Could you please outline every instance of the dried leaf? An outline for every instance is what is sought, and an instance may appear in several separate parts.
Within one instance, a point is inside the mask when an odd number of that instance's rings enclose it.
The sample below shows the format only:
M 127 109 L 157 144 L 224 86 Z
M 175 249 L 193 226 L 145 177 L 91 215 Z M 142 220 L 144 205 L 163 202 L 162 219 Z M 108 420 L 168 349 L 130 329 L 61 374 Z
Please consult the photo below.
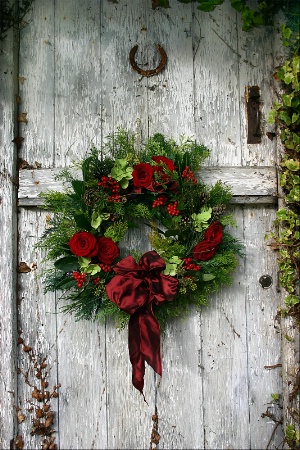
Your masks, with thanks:
M 21 435 L 19 435 L 16 437 L 15 446 L 18 450 L 22 450 L 24 447 L 24 442 Z
M 28 123 L 27 116 L 27 112 L 24 112 L 20 114 L 19 115 L 17 119 L 18 122 L 22 122 L 27 124 Z
M 20 136 L 16 136 L 13 140 L 12 143 L 13 141 L 16 145 L 18 150 L 20 149 L 24 140 L 24 138 Z
M 41 408 L 37 408 L 35 412 L 36 413 L 36 417 L 39 418 L 45 417 L 44 416 L 44 412 Z
M 22 423 L 25 419 L 27 417 L 23 414 L 18 414 L 17 417 L 18 423 Z
M 25 80 L 26 80 L 26 77 L 20 76 L 19 75 L 18 79 L 21 85 L 23 85 Z
M 21 273 L 27 273 L 31 272 L 31 268 L 25 263 L 27 262 L 20 262 L 18 268 L 18 272 Z
M 23 346 L 23 351 L 27 353 L 31 351 L 32 349 L 32 347 L 24 345 Z

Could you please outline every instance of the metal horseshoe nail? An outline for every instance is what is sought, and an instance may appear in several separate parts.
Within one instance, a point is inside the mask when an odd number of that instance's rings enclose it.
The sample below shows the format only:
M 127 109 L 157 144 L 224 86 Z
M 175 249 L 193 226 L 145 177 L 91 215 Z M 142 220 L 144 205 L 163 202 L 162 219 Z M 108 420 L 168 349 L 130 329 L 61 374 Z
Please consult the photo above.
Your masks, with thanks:
M 135 60 L 135 56 L 138 49 L 138 45 L 134 46 L 130 51 L 129 58 L 130 63 L 133 69 L 141 75 L 143 76 L 150 77 L 157 74 L 162 71 L 165 66 L 167 62 L 167 55 L 164 49 L 158 44 L 156 46 L 161 56 L 161 59 L 159 64 L 155 69 L 149 70 L 144 70 L 140 68 L 137 64 Z

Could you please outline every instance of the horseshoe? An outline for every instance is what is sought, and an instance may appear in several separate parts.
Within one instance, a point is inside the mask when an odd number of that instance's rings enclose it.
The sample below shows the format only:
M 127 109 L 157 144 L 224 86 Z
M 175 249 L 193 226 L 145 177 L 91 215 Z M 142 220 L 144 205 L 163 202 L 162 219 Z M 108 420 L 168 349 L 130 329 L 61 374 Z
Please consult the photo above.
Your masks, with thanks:
M 134 46 L 130 51 L 129 58 L 130 63 L 133 69 L 141 75 L 148 77 L 150 77 L 157 74 L 162 71 L 165 66 L 167 62 L 167 55 L 164 49 L 158 44 L 156 46 L 161 56 L 161 59 L 159 64 L 155 69 L 149 70 L 144 70 L 140 68 L 137 64 L 135 60 L 135 56 L 138 49 L 138 45 Z

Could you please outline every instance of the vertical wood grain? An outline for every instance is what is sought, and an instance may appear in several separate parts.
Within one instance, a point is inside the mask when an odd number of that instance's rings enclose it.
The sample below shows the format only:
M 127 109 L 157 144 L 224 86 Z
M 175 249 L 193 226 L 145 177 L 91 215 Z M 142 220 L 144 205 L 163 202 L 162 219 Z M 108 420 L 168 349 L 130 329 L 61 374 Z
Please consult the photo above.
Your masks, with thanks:
M 21 156 L 31 164 L 38 162 L 44 167 L 66 167 L 85 155 L 92 141 L 98 147 L 107 135 L 121 127 L 137 132 L 140 142 L 157 131 L 177 140 L 181 134 L 192 135 L 212 149 L 207 165 L 233 166 L 271 163 L 275 145 L 264 139 L 261 146 L 249 147 L 245 139 L 244 87 L 249 84 L 261 84 L 264 101 L 263 114 L 269 104 L 269 81 L 272 62 L 271 38 L 267 31 L 241 35 L 239 20 L 228 1 L 212 13 L 199 12 L 195 6 L 171 1 L 171 8 L 152 10 L 151 5 L 137 0 L 113 2 L 92 0 L 67 0 L 63 2 L 40 0 L 34 6 L 28 27 L 22 31 L 20 51 L 20 75 L 25 78 L 20 86 L 23 111 L 28 113 L 28 124 L 21 127 L 25 139 Z M 273 425 L 260 416 L 268 406 L 269 395 L 281 389 L 279 371 L 267 371 L 264 366 L 278 362 L 280 345 L 272 317 L 276 307 L 274 288 L 263 292 L 257 281 L 262 271 L 275 271 L 273 256 L 263 242 L 263 235 L 269 228 L 275 212 L 270 208 L 236 208 L 232 211 L 239 225 L 235 233 L 246 245 L 246 257 L 234 274 L 234 286 L 222 289 L 201 312 L 191 311 L 188 318 L 170 323 L 163 338 L 163 378 L 156 377 L 151 368 L 146 367 L 145 392 L 148 406 L 131 384 L 131 369 L 127 345 L 127 330 L 117 331 L 114 323 L 76 322 L 73 316 L 59 313 L 59 294 L 43 296 L 41 282 L 38 276 L 42 256 L 33 247 L 45 225 L 45 213 L 31 209 L 20 209 L 20 256 L 33 270 L 20 276 L 19 320 L 29 345 L 33 342 L 36 349 L 49 354 L 52 366 L 51 383 L 62 383 L 58 404 L 57 441 L 61 448 L 148 448 L 152 424 L 151 417 L 157 405 L 159 420 L 160 448 L 261 448 L 267 444 Z M 130 49 L 139 44 L 136 60 L 142 68 L 151 68 L 158 63 L 157 43 L 164 47 L 168 56 L 167 67 L 158 75 L 148 79 L 133 71 L 128 60 Z M 129 236 L 123 246 L 124 255 L 133 248 L 141 252 L 149 247 L 144 229 Z M 38 441 L 30 435 L 30 427 L 24 422 L 19 428 L 26 436 L 26 446 L 38 446 Z M 25 405 L 31 392 L 19 378 L 19 399 Z M 280 444 L 281 435 L 279 427 L 271 448 Z M 24 355 L 20 352 L 19 363 L 23 363 Z
M 54 162 L 54 101 L 55 103 L 54 90 L 55 42 L 54 41 L 54 1 L 42 1 L 34 2 L 32 8 L 25 17 L 29 24 L 21 29 L 20 50 L 19 79 L 19 91 L 21 99 L 20 112 L 27 113 L 26 119 L 28 123 L 20 123 L 21 132 L 24 139 L 23 145 L 19 156 L 31 165 L 39 164 L 43 167 L 52 167 Z
M 121 127 L 138 134 L 137 142 L 141 142 L 147 135 L 147 86 L 144 78 L 134 72 L 129 63 L 129 52 L 134 45 L 139 45 L 139 50 L 136 59 L 141 66 L 147 61 L 145 44 L 147 23 L 146 18 L 149 11 L 141 4 L 135 2 L 121 2 L 114 4 L 103 2 L 102 7 L 101 24 L 102 84 L 102 129 L 103 137 Z M 155 410 L 154 401 L 154 376 L 151 368 L 146 368 L 144 391 L 148 406 L 144 401 L 140 393 L 131 384 L 132 371 L 128 351 L 128 332 L 127 328 L 119 333 L 115 328 L 115 324 L 109 320 L 106 327 L 108 409 L 107 413 L 108 429 L 107 444 L 108 448 L 147 448 L 149 444 L 152 426 L 151 417 Z M 124 257 L 134 250 L 141 252 L 147 250 L 147 240 L 144 229 L 135 233 L 131 233 L 122 245 Z
M 45 294 L 41 276 L 45 266 L 42 262 L 44 255 L 35 245 L 41 237 L 44 231 L 46 222 L 46 212 L 35 209 L 23 208 L 19 211 L 19 263 L 25 263 L 29 272 L 20 272 L 18 279 L 19 290 L 18 295 L 18 328 L 25 345 L 31 347 L 38 360 L 46 359 L 49 386 L 47 390 L 52 393 L 54 386 L 58 384 L 57 373 L 57 364 L 56 341 L 57 334 L 55 297 L 51 294 Z M 42 440 L 40 436 L 31 434 L 33 422 L 36 418 L 32 405 L 39 406 L 38 402 L 32 398 L 33 386 L 40 388 L 40 381 L 36 377 L 37 369 L 30 360 L 29 354 L 23 350 L 23 345 L 18 345 L 18 367 L 21 372 L 18 376 L 18 397 L 16 401 L 16 407 L 20 408 L 20 412 L 27 418 L 19 424 L 18 432 L 23 436 L 25 448 L 39 448 Z M 53 427 L 58 432 L 58 399 L 51 399 L 51 408 L 56 415 Z M 27 381 L 25 375 L 28 371 L 29 376 Z
M 16 161 L 17 155 L 16 148 L 12 141 L 17 133 L 16 121 L 17 109 L 15 96 L 17 92 L 18 42 L 18 35 L 9 29 L 6 39 L 0 43 L 0 183 L 1 187 L 0 198 L 0 245 L 2 256 L 0 260 L 0 306 L 1 310 L 0 335 L 1 356 L 0 361 L 0 448 L 9 448 L 10 444 L 14 437 L 16 431 L 14 409 L 17 394 L 16 371 L 16 338 L 17 334 L 16 309 L 16 298 L 17 276 L 16 272 L 17 256 L 17 241 L 16 180 Z
M 202 12 L 195 8 L 193 30 L 193 53 L 195 84 L 195 115 L 196 137 L 199 142 L 203 142 L 211 151 L 210 158 L 206 161 L 206 165 L 240 165 L 241 160 L 240 135 L 240 124 L 239 111 L 240 107 L 238 95 L 239 91 L 239 62 L 241 57 L 238 51 L 237 42 L 237 34 L 236 13 L 227 1 L 210 13 Z
M 65 2 L 55 2 L 55 146 L 54 164 L 58 167 L 68 167 L 73 161 L 77 161 L 86 154 L 92 141 L 97 146 L 101 137 L 101 97 L 100 2 L 90 1 L 80 2 L 69 0 Z M 105 448 L 107 444 L 106 403 L 107 392 L 106 387 L 106 366 L 105 327 L 101 324 L 84 321 L 76 322 L 74 317 L 65 316 L 60 311 L 57 317 L 58 336 L 57 341 L 58 363 L 58 377 L 62 385 L 59 408 L 60 426 L 60 448 Z M 59 300 L 58 307 L 62 304 Z M 61 293 L 57 292 L 57 298 Z
M 230 287 L 225 287 L 211 298 L 210 304 L 202 309 L 201 316 L 201 357 L 203 392 L 203 399 L 205 439 L 205 448 L 211 449 L 218 448 L 250 448 L 250 434 L 248 414 L 248 398 L 247 337 L 247 329 L 245 309 L 245 281 L 248 275 L 244 273 L 244 262 L 243 259 L 234 274 L 234 284 Z M 232 233 L 242 240 L 243 234 L 244 213 L 242 209 L 236 207 L 233 211 L 238 227 L 236 231 L 232 229 Z
M 281 409 L 272 399 L 271 394 L 282 394 L 282 380 L 280 374 L 280 368 L 268 369 L 264 366 L 270 367 L 281 363 L 280 331 L 279 324 L 276 319 L 277 311 L 280 304 L 280 299 L 277 292 L 277 266 L 273 251 L 265 240 L 265 234 L 271 230 L 275 215 L 274 208 L 264 208 L 255 207 L 245 209 L 244 234 L 244 239 L 247 256 L 245 263 L 245 276 L 246 298 L 245 307 L 247 330 L 248 370 L 249 384 L 250 440 L 251 448 L 266 448 L 276 423 L 267 418 L 262 418 L 262 414 L 268 412 L 272 414 L 279 420 L 281 419 Z M 282 428 L 278 427 L 269 447 L 275 449 L 281 445 L 283 439 Z M 270 275 L 273 281 L 272 287 L 264 290 L 258 281 L 262 275 Z

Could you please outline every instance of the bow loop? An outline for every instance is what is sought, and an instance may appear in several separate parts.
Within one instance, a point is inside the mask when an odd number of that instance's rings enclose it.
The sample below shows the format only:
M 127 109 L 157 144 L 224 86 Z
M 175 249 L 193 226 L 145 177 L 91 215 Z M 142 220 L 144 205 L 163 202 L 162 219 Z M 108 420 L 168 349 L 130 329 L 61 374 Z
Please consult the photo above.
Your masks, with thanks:
M 171 301 L 175 299 L 178 285 L 178 280 L 173 277 L 167 276 L 161 273 L 166 267 L 165 263 L 156 251 L 150 251 L 143 254 L 138 265 L 135 261 L 132 256 L 128 256 L 114 266 L 114 270 L 116 274 L 112 280 L 106 285 L 106 291 L 109 298 L 122 310 L 128 312 L 131 316 L 129 322 L 129 352 L 133 370 L 132 377 L 133 385 L 142 393 L 144 383 L 145 361 L 161 376 L 162 368 L 160 350 L 160 327 L 153 313 L 152 307 L 152 303 L 159 304 L 165 301 Z

